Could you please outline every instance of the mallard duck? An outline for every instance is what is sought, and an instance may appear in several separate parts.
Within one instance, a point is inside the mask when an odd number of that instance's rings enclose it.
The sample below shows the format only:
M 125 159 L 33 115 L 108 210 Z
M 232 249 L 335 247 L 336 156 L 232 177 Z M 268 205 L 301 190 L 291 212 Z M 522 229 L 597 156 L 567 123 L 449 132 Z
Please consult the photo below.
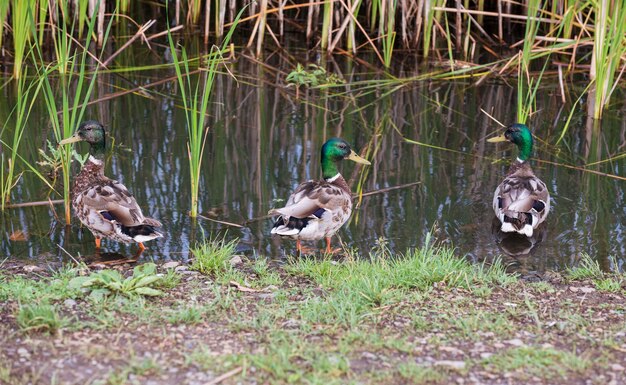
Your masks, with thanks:
M 98 121 L 86 121 L 81 124 L 76 132 L 72 137 L 62 140 L 59 144 L 63 145 L 86 140 L 90 145 L 90 155 L 75 180 L 72 190 L 72 206 L 78 218 L 95 236 L 96 249 L 100 249 L 101 239 L 106 238 L 125 243 L 135 242 L 139 243 L 140 253 L 146 248 L 142 243 L 163 236 L 156 228 L 162 226 L 160 222 L 154 219 L 145 217 L 133 196 L 123 184 L 104 176 L 104 155 L 106 144 L 106 134 L 103 126 Z
M 302 252 L 301 240 L 313 240 L 326 239 L 326 252 L 331 253 L 331 238 L 348 220 L 352 211 L 352 196 L 349 186 L 337 169 L 337 163 L 345 158 L 361 164 L 369 165 L 370 162 L 356 154 L 345 140 L 338 138 L 332 138 L 323 144 L 321 151 L 322 180 L 310 180 L 299 185 L 289 198 L 285 207 L 270 210 L 269 215 L 279 215 L 270 233 L 295 239 L 298 253 Z
M 495 191 L 493 202 L 493 208 L 496 215 L 501 224 L 501 232 L 516 232 L 531 237 L 535 228 L 546 219 L 550 209 L 550 197 L 546 184 L 535 175 L 528 161 L 531 155 L 533 147 L 533 138 L 528 126 L 517 123 L 508 127 L 503 135 L 488 139 L 489 142 L 496 142 L 509 141 L 517 145 L 519 152 L 517 159 L 511 166 L 504 181 L 499 185 Z

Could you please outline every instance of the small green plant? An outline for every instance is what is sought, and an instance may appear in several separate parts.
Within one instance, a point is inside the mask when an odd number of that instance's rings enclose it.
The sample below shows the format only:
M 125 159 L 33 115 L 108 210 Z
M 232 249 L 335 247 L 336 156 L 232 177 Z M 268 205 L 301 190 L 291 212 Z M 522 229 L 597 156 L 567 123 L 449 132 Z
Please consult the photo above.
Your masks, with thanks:
M 285 79 L 287 83 L 296 87 L 296 98 L 299 98 L 299 90 L 301 86 L 314 87 L 322 85 L 331 85 L 343 84 L 345 81 L 335 74 L 329 73 L 322 67 L 310 63 L 307 68 L 298 63 L 295 69 L 289 73 Z
M 219 275 L 230 271 L 232 268 L 230 261 L 234 254 L 239 239 L 226 241 L 225 236 L 221 238 L 211 238 L 190 249 L 195 258 L 190 268 L 203 274 L 212 275 Z
M 82 288 L 88 290 L 91 298 L 98 300 L 113 295 L 121 294 L 128 297 L 140 295 L 141 296 L 159 296 L 164 294 L 164 292 L 156 288 L 163 277 L 156 274 L 156 265 L 153 263 L 145 263 L 134 268 L 132 276 L 124 278 L 119 271 L 113 270 L 104 270 L 85 276 L 76 277 L 69 282 L 70 288 Z
M 594 281 L 595 286 L 597 290 L 609 292 L 617 292 L 621 291 L 622 288 L 621 283 L 619 280 L 612 278 L 607 278 L 603 279 L 599 279 Z
M 45 304 L 30 304 L 28 305 L 20 306 L 16 318 L 17 323 L 23 331 L 31 331 L 42 332 L 50 334 L 54 334 L 65 325 L 68 321 L 60 316 L 53 305 Z
M 578 265 L 572 268 L 567 267 L 566 272 L 567 278 L 572 280 L 591 279 L 598 279 L 603 277 L 603 273 L 600 267 L 598 262 L 592 258 L 587 254 L 583 254 L 580 261 Z
M 47 151 L 43 149 L 38 150 L 42 160 L 38 161 L 37 160 L 37 164 L 50 170 L 48 174 L 55 178 L 62 166 L 63 158 L 62 160 L 63 153 L 60 147 L 53 146 L 49 139 L 47 141 Z M 72 158 L 77 161 L 80 165 L 82 167 L 90 155 L 87 153 L 83 155 L 79 154 L 75 149 L 72 149 Z

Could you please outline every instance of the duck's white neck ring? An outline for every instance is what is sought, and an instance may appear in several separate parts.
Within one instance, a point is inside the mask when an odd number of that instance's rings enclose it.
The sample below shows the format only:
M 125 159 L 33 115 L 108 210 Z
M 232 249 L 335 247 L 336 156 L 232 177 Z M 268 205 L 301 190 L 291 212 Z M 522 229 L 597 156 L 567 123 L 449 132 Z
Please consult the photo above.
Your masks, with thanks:
M 523 160 L 518 157 L 517 158 L 517 162 L 520 163 L 524 163 L 524 160 Z
M 97 165 L 102 165 L 103 163 L 103 161 L 98 159 L 91 155 L 89 155 L 88 161 Z
M 327 182 L 332 183 L 338 179 L 338 178 L 342 176 L 340 175 L 342 174 L 338 173 L 336 175 L 330 178 L 326 179 Z

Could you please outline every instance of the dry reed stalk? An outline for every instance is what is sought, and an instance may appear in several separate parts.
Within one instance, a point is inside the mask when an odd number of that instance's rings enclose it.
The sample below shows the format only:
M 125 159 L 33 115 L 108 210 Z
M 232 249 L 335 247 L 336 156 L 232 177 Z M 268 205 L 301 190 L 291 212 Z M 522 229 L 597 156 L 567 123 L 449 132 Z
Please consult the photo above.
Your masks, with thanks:
M 566 102 L 566 96 L 564 88 L 563 73 L 561 64 L 557 66 L 558 70 L 558 77 L 560 89 L 561 99 L 562 103 L 565 104 Z
M 502 41 L 503 43 L 503 20 L 502 13 L 503 15 L 502 8 L 502 3 L 501 1 L 497 1 L 497 8 L 498 28 L 498 37 L 501 43 Z
M 223 36 L 224 30 L 225 21 L 226 9 L 226 0 L 220 0 L 219 2 L 219 6 L 216 15 L 217 20 L 216 21 L 216 35 L 221 38 Z
M 148 41 L 145 35 L 145 31 L 149 29 L 153 25 L 157 22 L 153 18 L 153 20 L 149 20 L 146 24 L 142 25 L 139 30 L 116 51 L 103 62 L 100 64 L 104 67 L 108 67 L 108 64 L 118 55 L 137 39 L 142 36 L 145 41 Z
M 210 5 L 211 1 L 209 0 L 205 0 L 205 10 L 204 31 L 204 39 L 203 41 L 205 46 L 208 45 L 209 30 L 210 14 L 211 7 Z
M 372 48 L 374 52 L 382 63 L 384 63 L 384 60 L 382 56 L 376 47 L 375 43 L 374 42 L 369 36 L 363 26 L 355 19 L 355 23 L 359 28 L 367 40 L 368 41 L 361 46 L 369 44 Z M 345 3 L 341 2 L 341 4 L 345 6 Z M 356 50 L 360 47 L 356 47 L 355 50 Z M 337 45 L 335 44 L 332 46 L 334 47 Z M 338 37 L 341 34 L 337 34 Z M 330 49 L 329 52 L 331 52 Z
M 284 31 L 284 6 L 286 2 L 286 0 L 285 1 L 281 0 L 278 0 L 278 14 L 279 32 L 279 36 L 283 37 Z
M 356 19 L 355 14 L 356 9 L 359 5 L 359 1 L 353 1 L 351 9 L 343 0 L 339 0 L 340 3 L 347 12 L 347 14 L 343 21 L 341 25 L 337 30 L 335 34 L 335 38 L 331 41 L 328 47 L 328 52 L 333 52 L 336 46 L 344 33 L 344 32 L 351 22 L 359 23 Z
M 422 31 L 423 19 L 422 14 L 423 16 L 423 10 L 424 10 L 426 6 L 425 4 L 425 0 L 419 0 L 417 4 L 417 12 L 415 20 L 415 35 L 413 43 L 416 49 L 419 44 L 420 36 Z
M 320 45 L 322 50 L 328 52 L 327 48 L 328 48 L 332 41 L 333 16 L 334 6 L 334 0 L 326 0 L 324 3 L 323 19 L 322 24 L 322 33 Z
M 175 23 L 177 26 L 180 25 L 180 16 L 181 4 L 181 0 L 175 0 Z
M 502 13 L 501 15 L 497 12 L 483 11 L 464 9 L 457 10 L 456 8 L 442 7 L 434 7 L 433 9 L 436 11 L 451 13 L 460 12 L 464 14 L 479 15 L 495 17 L 501 16 L 505 19 L 522 20 L 526 21 L 532 19 L 537 22 L 541 22 L 549 24 L 558 24 L 559 22 L 549 18 L 541 17 L 534 17 L 530 18 L 526 15 L 520 15 L 508 13 Z
M 462 29 L 461 8 L 461 0 L 456 0 L 456 29 L 455 33 L 456 43 L 456 48 L 458 52 L 461 48 L 461 43 L 462 45 L 461 38 Z

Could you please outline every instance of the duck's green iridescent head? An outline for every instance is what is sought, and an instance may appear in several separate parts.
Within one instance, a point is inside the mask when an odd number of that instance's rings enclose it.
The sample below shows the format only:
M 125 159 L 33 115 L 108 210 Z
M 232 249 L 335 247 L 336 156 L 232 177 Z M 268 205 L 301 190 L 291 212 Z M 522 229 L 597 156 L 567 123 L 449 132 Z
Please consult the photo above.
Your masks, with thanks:
M 323 177 L 325 179 L 330 179 L 338 175 L 339 171 L 337 170 L 336 163 L 344 159 L 348 159 L 358 163 L 369 165 L 372 163 L 357 155 L 347 142 L 340 138 L 331 138 L 322 145 L 321 152 L 321 161 Z
M 488 139 L 488 142 L 496 142 L 509 141 L 517 145 L 520 152 L 517 158 L 521 161 L 525 161 L 529 159 L 531 155 L 533 146 L 533 138 L 530 129 L 524 124 L 516 123 L 507 127 L 507 128 L 504 134 L 499 136 Z
M 84 141 L 90 144 L 90 153 L 95 156 L 101 155 L 104 153 L 106 142 L 106 137 L 105 130 L 102 124 L 97 121 L 91 120 L 81 123 L 78 129 L 72 137 L 63 140 L 58 143 L 61 145 L 82 141 Z

